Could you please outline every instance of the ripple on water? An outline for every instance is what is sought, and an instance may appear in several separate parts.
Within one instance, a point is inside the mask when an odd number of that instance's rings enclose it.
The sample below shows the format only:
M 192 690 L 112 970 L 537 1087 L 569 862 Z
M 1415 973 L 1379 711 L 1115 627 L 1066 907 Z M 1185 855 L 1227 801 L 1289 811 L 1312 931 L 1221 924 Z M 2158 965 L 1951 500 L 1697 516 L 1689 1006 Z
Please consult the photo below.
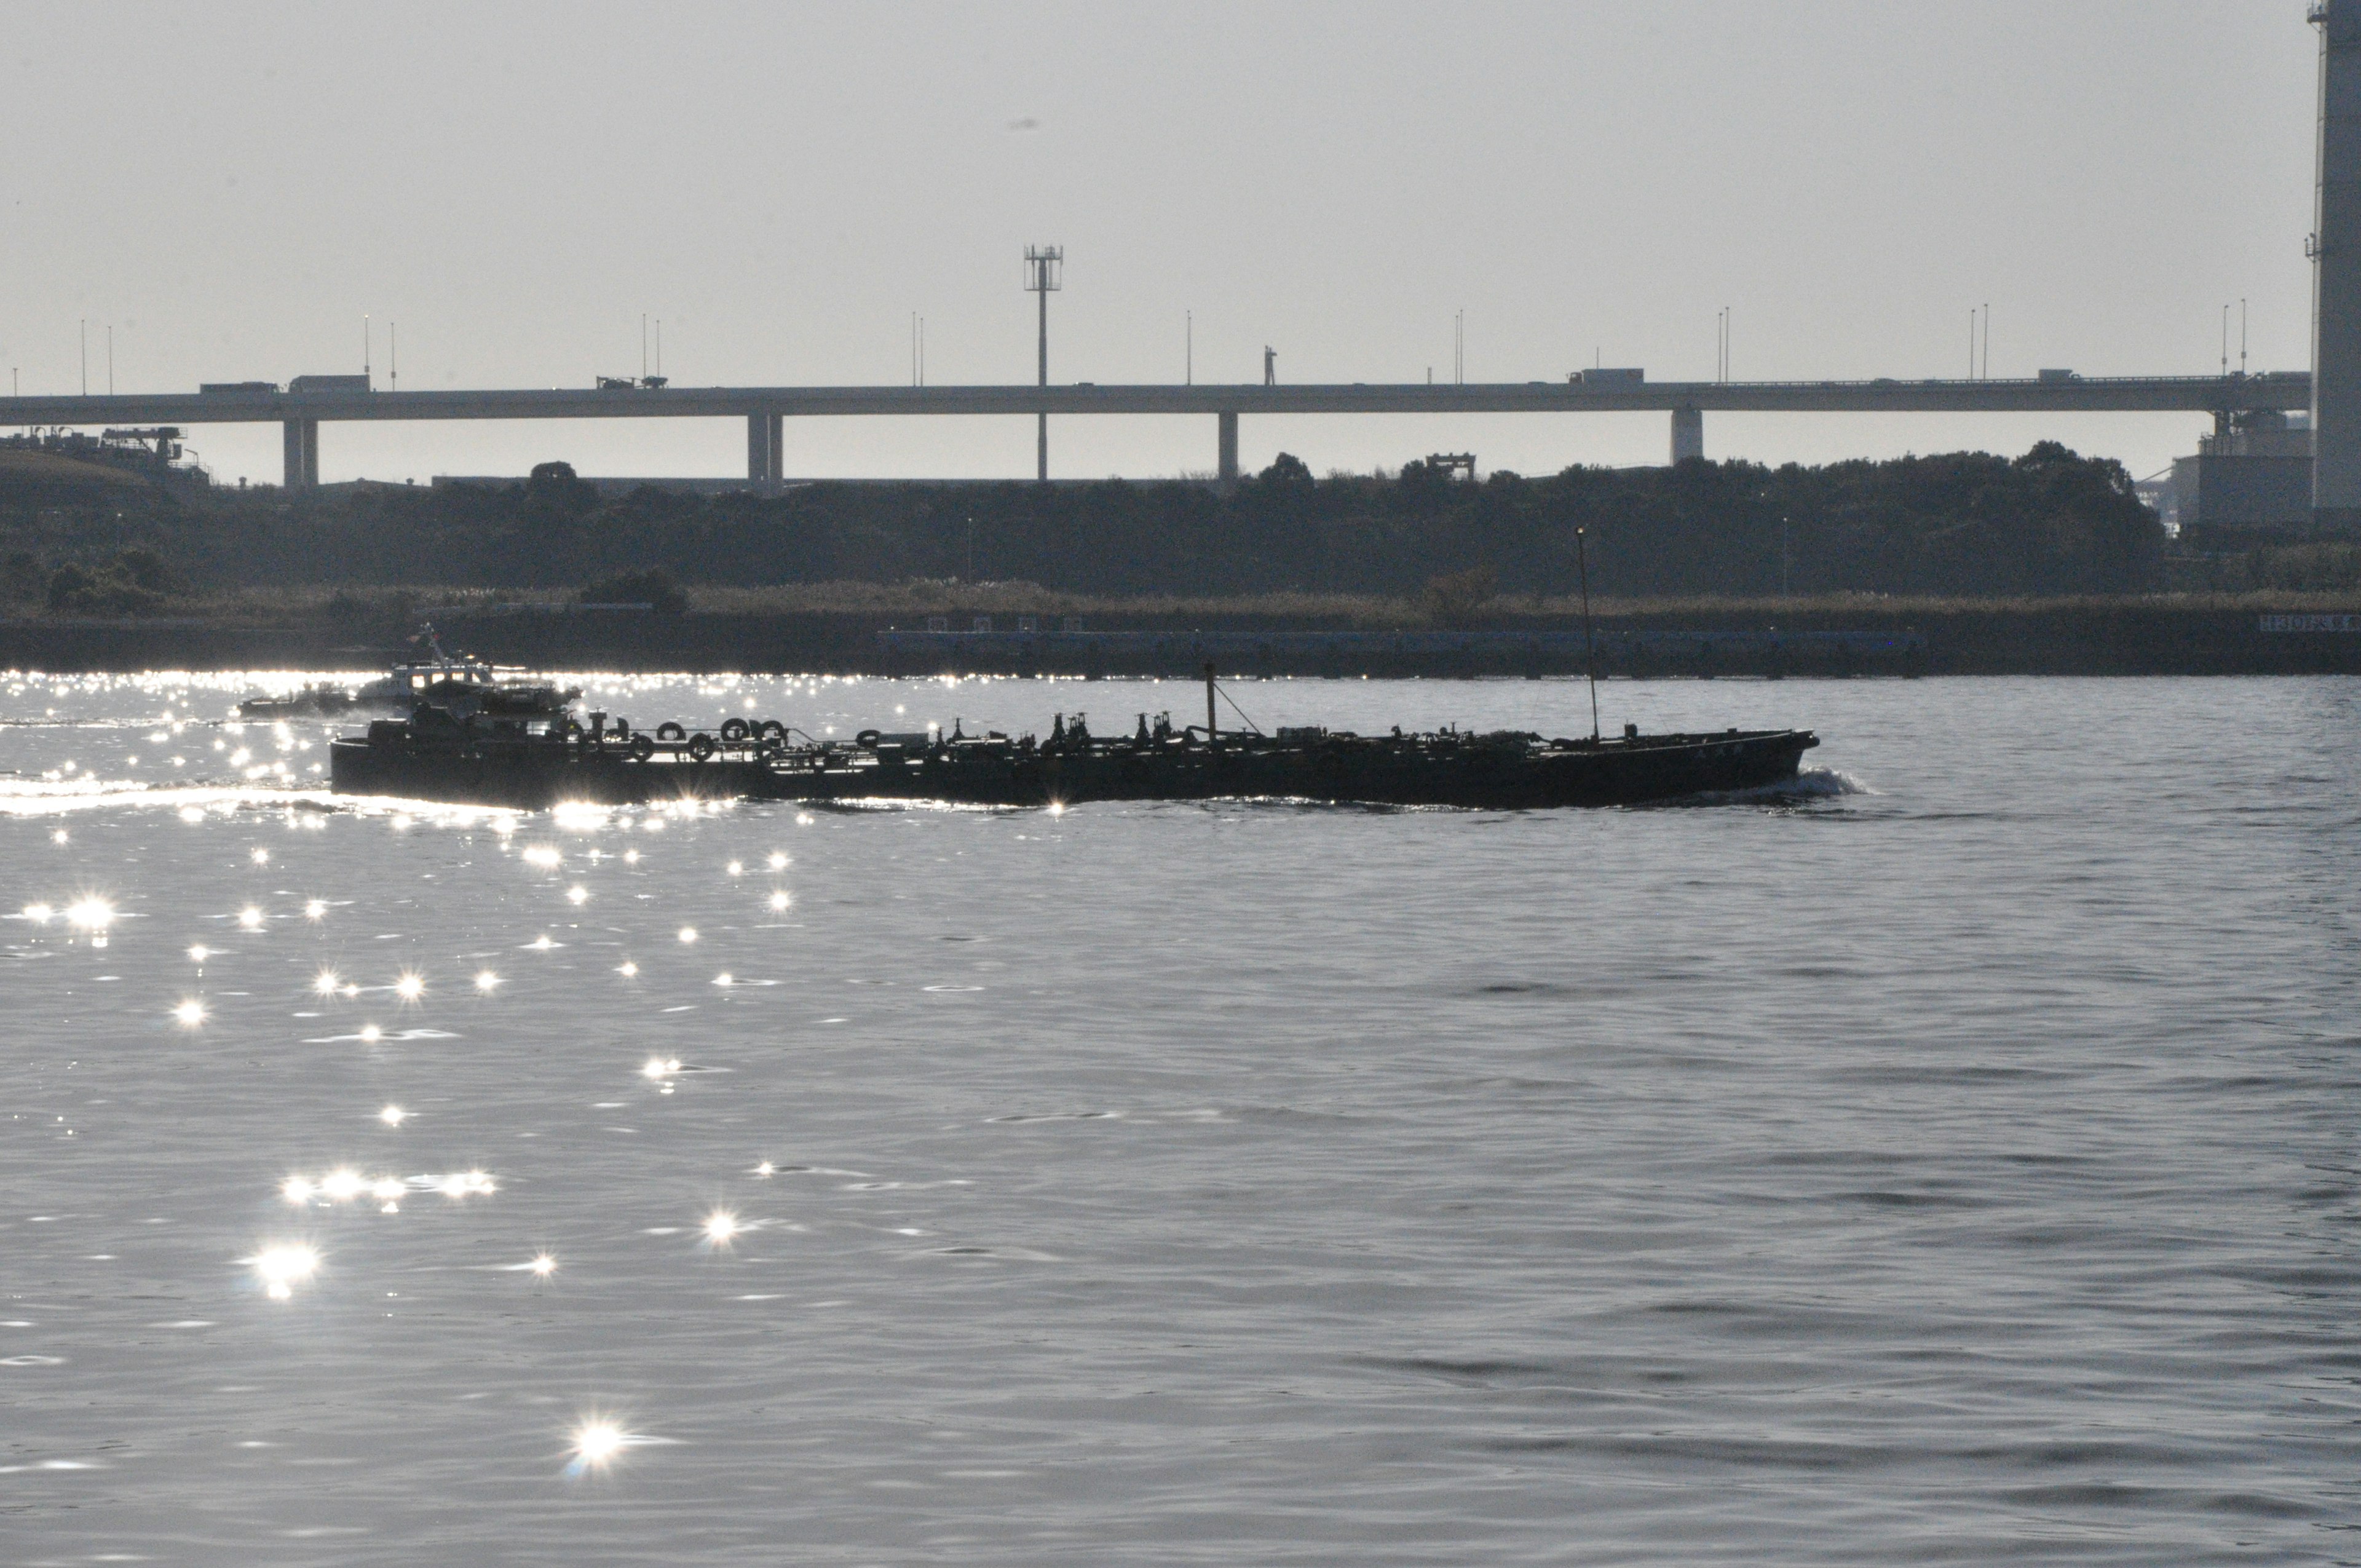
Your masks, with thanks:
M 1612 682 L 1601 698 L 1650 729 L 1808 721 L 1830 764 L 1784 794 L 1639 812 L 1536 814 L 1092 806 L 1065 814 L 740 807 L 517 814 L 335 798 L 244 769 L 302 762 L 332 726 L 214 726 L 245 676 L 38 676 L 0 675 L 20 724 L 0 724 L 0 841 L 10 983 L 1 1168 L 10 1560 L 187 1555 L 187 1543 L 346 1530 L 419 1557 L 742 1563 L 792 1540 L 818 1557 L 1702 1562 L 2333 1561 L 2351 1504 L 2355 1168 L 2348 1127 L 2354 691 L 2344 682 Z M 883 715 L 1021 729 L 1081 702 L 1182 711 L 1187 685 L 586 677 L 597 703 L 636 720 L 742 712 L 847 734 Z M 1577 684 L 1257 682 L 1264 722 L 1563 729 Z

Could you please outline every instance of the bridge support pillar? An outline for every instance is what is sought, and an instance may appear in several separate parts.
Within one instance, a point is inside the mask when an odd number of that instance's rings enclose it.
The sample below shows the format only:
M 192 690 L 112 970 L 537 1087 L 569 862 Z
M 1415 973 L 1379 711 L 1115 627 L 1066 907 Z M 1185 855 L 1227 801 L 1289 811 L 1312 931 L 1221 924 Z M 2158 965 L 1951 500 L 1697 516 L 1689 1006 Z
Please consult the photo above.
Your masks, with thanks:
M 748 441 L 748 479 L 766 489 L 777 489 L 783 481 L 783 455 L 784 416 L 775 410 L 750 414 L 747 419 Z
M 1217 463 L 1217 478 L 1219 486 L 1224 491 L 1234 488 L 1239 477 L 1238 453 L 1238 414 L 1236 411 L 1224 410 L 1218 412 Z
M 318 421 L 314 419 L 291 419 L 283 422 L 283 488 L 289 490 L 308 490 L 318 487 Z
M 1692 458 L 1702 458 L 1704 455 L 1702 411 L 1696 408 L 1678 408 L 1671 413 L 1670 461 L 1674 466 Z
M 2361 527 L 2361 0 L 2327 0 L 2312 13 L 2321 31 L 2315 227 L 2311 248 L 2314 266 L 2314 334 L 2312 365 L 2313 521 L 2315 527 L 2346 530 Z

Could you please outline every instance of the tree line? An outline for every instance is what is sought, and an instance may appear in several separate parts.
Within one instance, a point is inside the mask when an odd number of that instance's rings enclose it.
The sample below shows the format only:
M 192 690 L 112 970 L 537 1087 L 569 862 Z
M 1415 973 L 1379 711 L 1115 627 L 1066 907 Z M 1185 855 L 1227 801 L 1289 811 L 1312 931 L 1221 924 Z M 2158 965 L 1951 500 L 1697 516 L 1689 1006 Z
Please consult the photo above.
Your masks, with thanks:
M 1473 481 L 1420 461 L 1391 474 L 1317 476 L 1287 454 L 1227 493 L 1196 481 L 808 484 L 780 495 L 697 495 L 649 487 L 609 496 L 559 463 L 513 485 L 341 486 L 313 494 L 109 488 L 101 496 L 0 487 L 0 594 L 68 609 L 137 608 L 178 590 L 315 583 L 571 590 L 622 576 L 744 587 L 839 581 L 1024 581 L 1082 594 L 1218 596 L 1295 591 L 1419 597 L 1435 585 L 1554 596 L 1575 592 L 1586 559 L 1592 592 L 1608 596 L 1880 594 L 1995 596 L 2135 592 L 2158 583 L 2165 534 L 2120 464 L 2043 442 L 2017 457 L 1963 453 L 1807 466 L 1693 460 L 1667 468 L 1574 467 L 1535 478 L 1500 470 Z

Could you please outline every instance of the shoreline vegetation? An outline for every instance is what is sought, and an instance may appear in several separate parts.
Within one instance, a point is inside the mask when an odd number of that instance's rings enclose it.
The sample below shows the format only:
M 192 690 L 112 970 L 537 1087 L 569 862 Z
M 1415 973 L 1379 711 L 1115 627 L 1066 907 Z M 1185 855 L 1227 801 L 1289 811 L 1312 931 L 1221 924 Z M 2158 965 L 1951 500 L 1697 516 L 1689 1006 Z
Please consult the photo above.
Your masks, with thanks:
M 965 623 L 984 615 L 1003 632 L 1016 630 L 1001 618 L 1080 619 L 1094 632 L 1146 626 L 1253 624 L 1363 631 L 1554 630 L 1581 618 L 1579 597 L 1495 593 L 1477 600 L 1438 604 L 1430 598 L 1289 592 L 1234 596 L 1100 595 L 1057 592 L 1028 582 L 961 582 L 954 577 L 895 583 L 830 582 L 745 587 L 684 585 L 678 614 L 697 618 L 876 618 L 877 628 L 920 629 L 934 616 Z M 19 628 L 199 623 L 226 629 L 339 627 L 357 633 L 415 630 L 422 621 L 471 626 L 519 617 L 582 616 L 599 621 L 631 613 L 664 619 L 662 609 L 617 610 L 583 592 L 394 585 L 355 587 L 305 585 L 178 593 L 148 612 L 109 614 L 104 605 L 74 610 L 24 603 L 0 614 L 0 624 Z M 1592 616 L 1600 622 L 1705 618 L 1909 620 L 1971 614 L 2047 617 L 2131 612 L 2196 615 L 2361 613 L 2361 589 L 2256 590 L 2165 590 L 2122 594 L 1970 596 L 1828 593 L 1788 597 L 1719 595 L 1592 598 Z
M 1414 599 L 1358 596 L 1120 597 L 1055 594 L 1023 583 L 946 583 L 690 589 L 678 610 L 587 608 L 568 598 L 467 589 L 252 589 L 177 602 L 170 614 L 0 616 L 0 670 L 367 670 L 416 652 L 421 622 L 433 622 L 447 649 L 542 669 L 902 675 L 1193 675 L 1209 658 L 1235 676 L 1460 677 L 1577 674 L 1591 662 L 1607 676 L 2361 674 L 2361 595 L 2347 593 L 2145 594 L 1992 598 L 1823 595 L 1781 600 L 1714 596 L 1594 599 L 1587 641 L 1578 599 L 1500 598 L 1445 611 Z
M 2361 669 L 2361 637 L 2319 623 L 2295 632 L 2265 618 L 2361 612 L 2361 542 L 2316 538 L 2204 550 L 2169 537 L 2120 465 L 2041 442 L 2015 458 L 1975 452 L 1773 469 L 1741 462 L 1466 477 L 1441 462 L 1321 478 L 1286 454 L 1227 494 L 1191 481 L 801 485 L 777 495 L 604 489 L 550 462 L 519 483 L 219 490 L 154 466 L 136 473 L 82 459 L 0 469 L 0 666 L 345 668 L 399 650 L 429 620 L 475 652 L 512 662 L 620 668 L 939 673 L 964 658 L 982 673 L 1177 673 L 1216 651 L 1242 673 L 1547 674 L 1568 669 L 1586 568 L 1605 668 L 1627 673 L 2165 672 Z M 1814 664 L 1794 650 L 1834 638 L 1846 649 Z

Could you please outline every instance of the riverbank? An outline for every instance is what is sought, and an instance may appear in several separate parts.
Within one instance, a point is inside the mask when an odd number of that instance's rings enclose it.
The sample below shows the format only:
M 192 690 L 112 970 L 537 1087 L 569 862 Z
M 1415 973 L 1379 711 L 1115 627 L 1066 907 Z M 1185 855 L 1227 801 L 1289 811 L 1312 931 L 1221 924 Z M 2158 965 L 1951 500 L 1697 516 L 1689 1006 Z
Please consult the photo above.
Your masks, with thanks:
M 477 599 L 438 604 L 405 595 L 271 607 L 251 601 L 191 606 L 192 614 L 126 619 L 46 616 L 0 620 L 0 668 L 54 671 L 375 668 L 405 650 L 422 618 L 433 620 L 451 645 L 506 663 L 573 669 L 853 674 L 1171 674 L 1194 673 L 1207 659 L 1244 675 L 1480 676 L 1579 673 L 1587 660 L 1579 610 L 1557 599 L 1489 608 L 1445 625 L 1397 601 L 1302 596 L 1263 601 L 1075 599 L 1028 596 L 972 590 L 862 605 L 856 596 L 734 595 L 679 615 Z M 1598 607 L 1591 640 L 1601 673 L 1661 676 L 1772 675 L 2361 674 L 2361 600 L 2349 596 L 2257 595 L 2036 600 L 1876 599 L 1620 601 Z

